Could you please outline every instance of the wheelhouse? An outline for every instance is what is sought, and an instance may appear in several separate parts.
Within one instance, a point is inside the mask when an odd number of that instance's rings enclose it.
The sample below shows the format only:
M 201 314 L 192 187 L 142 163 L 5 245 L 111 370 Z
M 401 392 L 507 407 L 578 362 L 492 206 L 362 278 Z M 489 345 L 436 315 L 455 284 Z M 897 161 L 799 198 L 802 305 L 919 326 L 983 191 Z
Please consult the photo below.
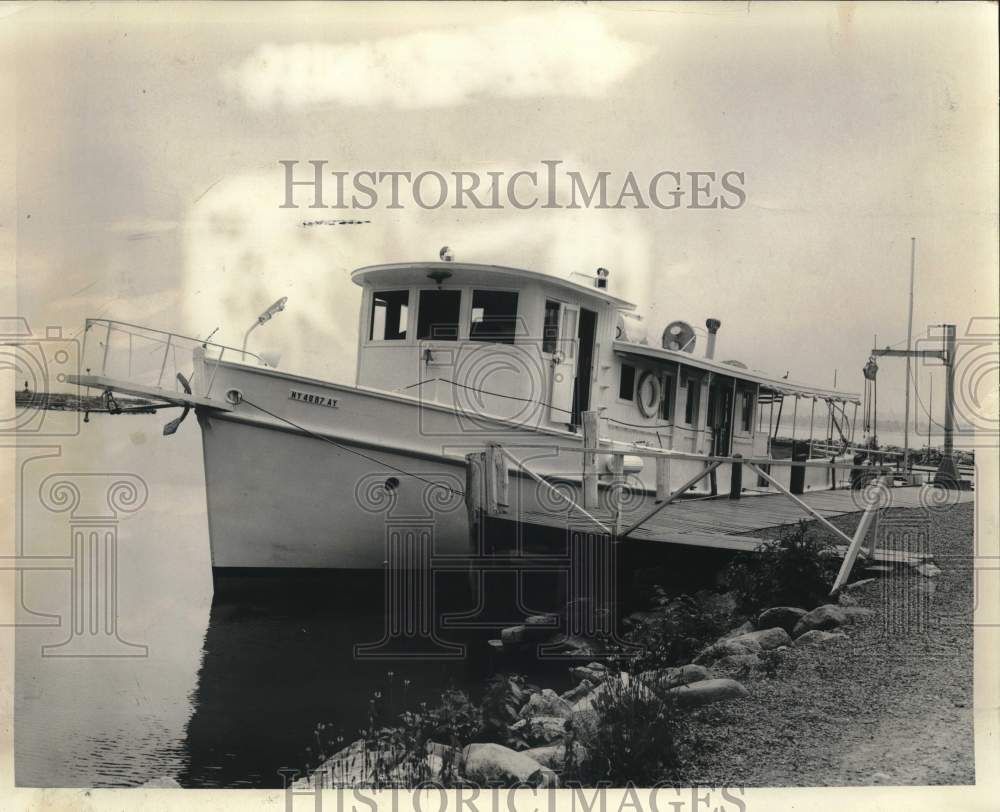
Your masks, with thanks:
M 663 347 L 651 346 L 641 334 L 634 304 L 609 294 L 603 268 L 584 284 L 529 270 L 452 262 L 368 266 L 355 271 L 351 278 L 364 288 L 360 316 L 357 385 L 404 394 L 475 417 L 513 421 L 525 429 L 578 433 L 584 410 L 599 412 L 602 436 L 613 442 L 703 455 L 804 458 L 835 455 L 854 435 L 846 409 L 859 403 L 858 395 L 771 378 L 736 361 L 718 361 L 713 358 L 718 321 L 709 319 L 705 354 L 694 355 L 694 337 L 672 347 L 665 330 Z M 812 419 L 808 430 L 802 426 L 807 412 Z

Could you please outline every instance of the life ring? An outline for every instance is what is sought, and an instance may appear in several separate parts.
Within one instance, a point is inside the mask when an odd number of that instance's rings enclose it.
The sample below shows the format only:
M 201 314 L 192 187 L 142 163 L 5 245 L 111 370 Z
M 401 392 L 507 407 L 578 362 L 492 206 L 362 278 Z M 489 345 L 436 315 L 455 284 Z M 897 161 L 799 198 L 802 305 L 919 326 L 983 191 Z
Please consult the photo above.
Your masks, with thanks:
M 640 375 L 636 388 L 636 400 L 639 410 L 644 417 L 651 418 L 657 416 L 662 393 L 660 378 L 652 372 L 647 370 Z M 649 394 L 648 401 L 644 394 Z M 649 383 L 648 393 L 645 391 Z

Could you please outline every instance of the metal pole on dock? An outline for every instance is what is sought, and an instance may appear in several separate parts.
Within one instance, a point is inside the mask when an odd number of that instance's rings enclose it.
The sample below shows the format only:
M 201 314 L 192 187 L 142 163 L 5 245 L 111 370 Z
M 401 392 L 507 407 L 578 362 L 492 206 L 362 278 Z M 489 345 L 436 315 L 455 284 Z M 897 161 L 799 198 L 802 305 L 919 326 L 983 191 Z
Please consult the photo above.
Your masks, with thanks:
M 912 325 L 914 289 L 915 261 L 915 237 L 911 237 L 910 284 L 906 352 L 907 350 L 906 363 L 904 426 L 904 444 L 903 473 L 909 473 L 909 431 L 911 372 L 911 358 L 909 354 L 912 349 Z
M 945 324 L 944 330 L 946 361 L 946 382 L 944 428 L 944 445 L 942 458 L 936 476 L 936 482 L 943 484 L 951 484 L 958 481 L 958 473 L 953 459 L 954 443 L 954 398 L 956 341 L 954 324 Z

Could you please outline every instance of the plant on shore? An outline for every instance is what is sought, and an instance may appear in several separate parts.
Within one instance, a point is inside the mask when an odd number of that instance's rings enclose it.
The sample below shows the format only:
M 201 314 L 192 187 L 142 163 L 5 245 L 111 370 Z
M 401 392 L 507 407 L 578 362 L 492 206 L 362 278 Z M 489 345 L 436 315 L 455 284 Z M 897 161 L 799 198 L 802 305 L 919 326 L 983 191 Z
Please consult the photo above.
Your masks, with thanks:
M 785 605 L 811 609 L 825 601 L 839 564 L 830 544 L 818 538 L 805 521 L 787 530 L 776 540 L 762 544 L 755 553 L 737 553 L 727 568 L 723 577 L 735 595 L 741 611 L 751 614 L 772 606 Z
M 524 677 L 516 674 L 497 674 L 488 681 L 480 704 L 483 724 L 480 733 L 485 740 L 499 743 L 516 750 L 527 749 L 530 745 L 522 736 L 511 730 L 511 726 L 519 719 L 518 712 L 532 692 L 538 690 L 533 686 L 527 685 Z
M 569 726 L 565 746 L 566 758 L 563 773 L 564 780 L 592 786 L 600 782 L 609 782 L 611 786 L 623 786 L 628 782 L 638 786 L 652 786 L 659 782 L 675 780 L 682 765 L 679 743 L 683 737 L 684 721 L 675 703 L 667 696 L 652 690 L 643 682 L 623 673 L 608 680 L 594 703 L 595 717 L 589 725 L 576 721 Z
M 727 631 L 733 624 L 733 614 L 720 602 L 707 599 L 704 595 L 667 597 L 662 588 L 657 586 L 654 590 L 654 611 L 645 618 L 634 622 L 632 627 L 625 635 L 626 641 L 638 647 L 641 653 L 633 658 L 631 669 L 636 672 L 682 665 L 690 662 L 700 651 Z

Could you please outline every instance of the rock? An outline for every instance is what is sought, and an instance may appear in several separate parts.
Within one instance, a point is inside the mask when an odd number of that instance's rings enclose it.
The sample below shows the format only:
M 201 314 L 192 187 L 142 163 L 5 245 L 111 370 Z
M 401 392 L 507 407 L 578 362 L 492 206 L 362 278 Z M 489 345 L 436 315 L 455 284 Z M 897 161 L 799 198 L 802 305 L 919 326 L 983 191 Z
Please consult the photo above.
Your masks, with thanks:
M 173 777 L 165 776 L 160 776 L 148 780 L 139 786 L 139 788 L 170 789 L 181 789 L 182 787 Z
M 672 689 L 667 694 L 674 697 L 679 705 L 683 707 L 697 707 L 721 701 L 746 698 L 750 694 L 743 685 L 733 679 L 723 678 L 717 678 L 697 682 Z
M 504 645 L 511 645 L 523 642 L 525 637 L 525 625 L 519 625 L 502 629 L 501 634 L 501 640 Z
M 565 735 L 567 718 L 565 717 L 540 715 L 528 718 L 527 730 L 524 734 L 528 741 L 535 744 L 548 744 L 560 739 Z
M 595 648 L 598 644 L 596 641 L 580 636 L 574 636 L 560 635 L 557 639 L 548 644 L 547 649 L 550 653 L 567 654 L 573 656 L 592 656 L 596 653 Z
M 546 716 L 560 717 L 566 720 L 572 716 L 572 708 L 571 703 L 557 695 L 552 689 L 545 689 L 538 693 L 532 694 L 528 701 L 520 711 L 519 716 L 523 718 Z
M 598 685 L 606 679 L 607 672 L 604 670 L 597 670 L 591 667 L 592 664 L 587 666 L 578 666 L 570 669 L 571 677 L 578 682 L 589 681 L 594 685 Z
M 873 784 L 888 784 L 892 782 L 892 777 L 884 772 L 876 772 L 871 775 L 871 780 Z
M 842 592 L 852 592 L 859 591 L 869 586 L 869 585 L 877 583 L 877 578 L 867 578 L 847 584 L 842 588 Z
M 796 624 L 793 630 L 792 636 L 797 637 L 808 631 L 817 629 L 822 630 L 831 629 L 849 622 L 848 609 L 834 604 L 825 604 L 814 609 L 802 617 Z
M 841 591 L 837 597 L 838 605 L 845 607 L 858 605 L 858 599 L 849 593 Z
M 441 759 L 457 757 L 458 753 L 457 748 L 440 743 L 428 740 L 425 748 L 428 754 L 435 755 Z
M 560 771 L 564 768 L 566 759 L 566 747 L 563 741 L 526 750 L 522 753 L 531 758 L 543 766 L 552 770 Z M 573 743 L 573 753 L 578 764 L 586 758 L 586 750 L 583 745 L 578 742 Z
M 942 572 L 942 570 L 934 564 L 925 562 L 914 567 L 915 572 L 927 578 L 933 578 L 939 576 Z
M 571 705 L 581 699 L 593 690 L 596 685 L 589 679 L 585 678 L 577 686 L 567 691 L 559 696 Z
M 745 668 L 754 668 L 760 666 L 761 662 L 760 658 L 754 654 L 738 654 L 724 656 L 715 662 L 713 667 L 717 668 L 738 670 Z
M 799 646 L 810 645 L 841 640 L 845 641 L 849 639 L 845 633 L 841 632 L 829 632 L 814 629 L 803 633 L 795 640 L 794 645 Z
M 722 657 L 730 655 L 759 654 L 762 650 L 760 644 L 753 640 L 733 640 L 721 640 L 708 647 L 695 658 L 694 663 L 700 665 L 710 665 Z
M 535 640 L 543 640 L 557 634 L 559 630 L 559 620 L 558 616 L 551 614 L 541 614 L 527 617 L 524 622 L 525 631 L 524 635 L 526 639 Z
M 761 649 L 766 650 L 774 649 L 780 646 L 791 644 L 791 639 L 787 631 L 780 627 L 774 627 L 757 631 L 747 633 L 737 637 L 732 638 L 729 642 L 741 644 L 745 642 L 754 642 L 758 644 Z
M 527 755 L 495 743 L 475 743 L 464 747 L 463 754 L 466 774 L 470 779 L 484 784 L 493 781 L 500 781 L 506 783 L 523 783 L 536 787 L 553 787 L 557 785 L 554 773 Z
M 806 610 L 797 607 L 779 606 L 764 610 L 757 619 L 757 627 L 763 629 L 779 627 L 790 633 L 801 618 L 807 614 Z
M 756 627 L 754 625 L 751 621 L 747 620 L 742 624 L 723 635 L 719 640 L 725 640 L 738 637 L 754 631 Z
M 710 672 L 704 666 L 692 664 L 683 666 L 643 672 L 638 677 L 652 686 L 667 689 L 711 678 Z

